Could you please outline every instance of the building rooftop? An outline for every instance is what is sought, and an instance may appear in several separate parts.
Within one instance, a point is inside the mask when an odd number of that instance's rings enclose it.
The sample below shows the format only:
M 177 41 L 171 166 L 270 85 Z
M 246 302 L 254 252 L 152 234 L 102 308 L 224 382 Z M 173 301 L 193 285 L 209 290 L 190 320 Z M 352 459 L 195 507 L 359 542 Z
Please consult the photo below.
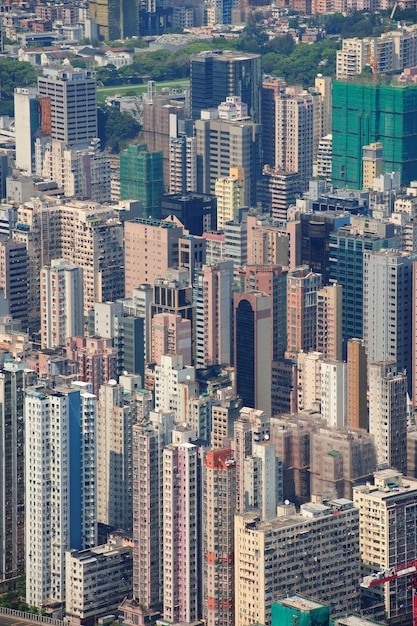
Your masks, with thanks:
M 323 607 L 323 604 L 317 602 L 299 595 L 295 595 L 279 600 L 279 604 L 297 609 L 301 611 L 310 611 L 314 609 L 318 609 Z

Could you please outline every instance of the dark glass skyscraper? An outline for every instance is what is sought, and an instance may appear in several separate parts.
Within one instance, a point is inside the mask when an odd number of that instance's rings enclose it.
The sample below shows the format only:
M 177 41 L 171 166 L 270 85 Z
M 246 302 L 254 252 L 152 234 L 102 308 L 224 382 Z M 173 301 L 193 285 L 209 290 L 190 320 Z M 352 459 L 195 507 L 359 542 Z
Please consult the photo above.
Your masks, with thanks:
M 261 122 L 261 98 L 262 82 L 261 57 L 257 54 L 242 54 L 231 52 L 212 51 L 200 53 L 191 57 L 191 99 L 192 117 L 196 119 L 200 118 L 201 110 L 216 107 L 229 96 L 239 96 L 243 102 L 248 105 L 248 112 L 254 122 Z

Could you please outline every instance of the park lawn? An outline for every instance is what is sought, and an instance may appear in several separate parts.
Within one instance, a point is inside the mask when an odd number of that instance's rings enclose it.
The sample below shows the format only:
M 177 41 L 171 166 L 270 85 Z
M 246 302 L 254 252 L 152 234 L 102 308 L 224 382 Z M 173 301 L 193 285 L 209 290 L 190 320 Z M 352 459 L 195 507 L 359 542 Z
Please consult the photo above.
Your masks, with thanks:
M 103 87 L 97 87 L 97 99 L 98 103 L 104 103 L 107 96 L 122 95 L 140 95 L 146 92 L 148 88 L 148 83 L 136 85 L 132 84 Z M 178 80 L 173 80 L 158 82 L 156 84 L 157 93 L 164 87 L 175 88 L 188 88 L 190 83 L 189 79 L 176 79 Z

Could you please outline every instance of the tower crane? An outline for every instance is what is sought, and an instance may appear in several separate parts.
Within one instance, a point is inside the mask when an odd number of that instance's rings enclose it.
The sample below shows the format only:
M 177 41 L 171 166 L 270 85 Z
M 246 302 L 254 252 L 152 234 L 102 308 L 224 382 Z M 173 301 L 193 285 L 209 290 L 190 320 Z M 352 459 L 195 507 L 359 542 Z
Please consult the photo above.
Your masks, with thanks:
M 412 590 L 413 623 L 413 626 L 417 626 L 417 560 L 415 560 L 406 564 L 392 567 L 388 570 L 378 572 L 374 574 L 364 577 L 360 586 L 364 588 L 374 587 L 382 584 L 396 580 L 405 576 L 412 576 L 412 580 L 409 586 Z

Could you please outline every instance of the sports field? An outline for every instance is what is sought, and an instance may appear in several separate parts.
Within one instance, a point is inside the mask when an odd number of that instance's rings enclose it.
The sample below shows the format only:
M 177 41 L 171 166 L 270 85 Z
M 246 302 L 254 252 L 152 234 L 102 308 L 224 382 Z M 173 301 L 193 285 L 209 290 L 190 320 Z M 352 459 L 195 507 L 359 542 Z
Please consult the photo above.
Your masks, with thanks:
M 98 103 L 104 103 L 106 97 L 117 95 L 140 95 L 147 91 L 147 84 L 143 84 L 135 85 L 130 84 L 126 85 L 121 85 L 105 87 L 97 87 L 97 99 Z M 178 79 L 176 80 L 164 81 L 156 83 L 156 88 L 159 92 L 163 87 L 176 88 L 189 88 L 189 79 Z

